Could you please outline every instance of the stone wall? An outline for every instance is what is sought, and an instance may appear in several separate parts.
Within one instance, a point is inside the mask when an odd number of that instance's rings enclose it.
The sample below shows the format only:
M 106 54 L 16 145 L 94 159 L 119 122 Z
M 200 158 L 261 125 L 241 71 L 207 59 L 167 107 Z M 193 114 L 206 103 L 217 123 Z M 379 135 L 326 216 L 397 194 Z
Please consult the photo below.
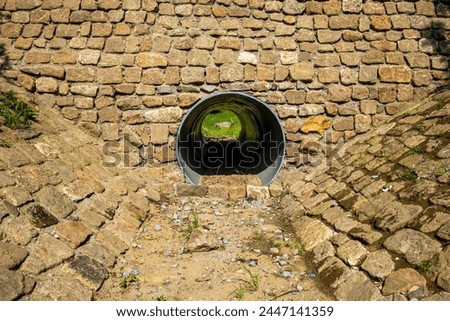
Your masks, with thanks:
M 5 45 L 11 66 L 2 75 L 34 93 L 37 104 L 56 106 L 64 117 L 71 120 L 90 133 L 110 143 L 107 152 L 112 153 L 123 148 L 123 137 L 130 142 L 128 150 L 135 153 L 127 161 L 113 155 L 112 160 L 138 166 L 146 158 L 159 162 L 174 161 L 174 139 L 181 116 L 200 97 L 216 91 L 237 90 L 249 92 L 275 107 L 284 124 L 288 141 L 287 161 L 299 165 L 309 162 L 298 150 L 308 151 L 308 141 L 333 143 L 350 138 L 380 124 L 411 101 L 417 101 L 448 81 L 450 10 L 447 1 L 388 1 L 336 0 L 327 1 L 197 0 L 63 0 L 0 0 L 1 19 L 0 42 Z M 328 149 L 315 145 L 313 150 Z

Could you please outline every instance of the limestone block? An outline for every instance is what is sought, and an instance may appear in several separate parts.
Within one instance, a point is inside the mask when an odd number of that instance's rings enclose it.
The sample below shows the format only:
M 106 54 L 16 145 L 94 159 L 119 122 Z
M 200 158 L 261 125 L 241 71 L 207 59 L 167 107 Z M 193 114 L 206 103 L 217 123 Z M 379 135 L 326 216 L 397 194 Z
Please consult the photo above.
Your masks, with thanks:
M 331 125 L 331 120 L 328 118 L 321 115 L 317 116 L 314 116 L 307 119 L 306 120 L 300 128 L 300 132 L 307 134 L 311 132 L 315 132 L 320 134 L 323 135 L 324 131 L 330 127 Z
M 430 260 L 433 256 L 441 251 L 442 247 L 438 241 L 432 239 L 422 232 L 410 229 L 403 229 L 390 236 L 383 244 L 384 247 L 393 252 L 405 255 L 406 260 L 412 264 L 422 263 Z
M 332 230 L 318 220 L 312 219 L 308 217 L 304 216 L 297 221 L 293 223 L 294 227 L 299 238 L 306 251 L 310 251 L 314 249 L 317 245 L 331 238 L 333 234 Z
M 25 260 L 28 255 L 28 252 L 25 247 L 9 243 L 0 242 L 0 268 L 12 269 L 21 264 Z
M 346 301 L 371 301 L 378 300 L 381 296 L 380 290 L 377 287 L 363 272 L 356 272 L 343 283 L 342 283 L 334 293 L 337 300 Z
M 267 186 L 260 186 L 248 185 L 247 188 L 247 197 L 253 199 L 266 199 L 270 198 L 270 195 L 269 190 Z
M 422 276 L 416 271 L 410 268 L 405 268 L 396 271 L 391 274 L 386 278 L 382 291 L 383 295 L 387 295 L 404 292 L 407 292 L 414 287 L 420 287 L 426 285 L 426 279 Z
M 154 144 L 164 144 L 168 142 L 169 130 L 168 125 L 162 124 L 151 124 L 150 127 L 150 142 Z
M 363 6 L 362 5 L 363 1 L 361 0 L 343 0 L 342 3 L 342 9 L 344 13 L 358 13 L 362 10 Z
M 391 23 L 390 16 L 384 15 L 380 15 L 378 16 L 371 16 L 370 18 L 371 22 L 371 26 L 374 30 L 379 31 L 381 31 L 390 30 L 392 26 Z
M 24 294 L 24 276 L 21 274 L 23 273 L 11 271 L 6 268 L 0 267 L 0 283 L 3 285 L 0 289 L 0 300 L 5 301 L 10 301 L 16 299 L 20 296 Z
M 192 84 L 203 83 L 205 80 L 205 69 L 201 67 L 183 67 L 185 68 L 181 68 L 181 79 L 182 83 L 187 84 Z
M 68 264 L 68 268 L 80 282 L 89 288 L 93 290 L 98 290 L 106 279 L 108 278 L 109 274 L 106 268 L 102 264 L 91 258 L 87 256 L 81 255 L 74 260 Z
M 336 16 L 331 16 L 329 19 L 329 28 L 333 30 L 358 30 L 359 20 L 357 15 L 338 15 Z
M 332 288 L 335 288 L 350 277 L 352 273 L 348 267 L 341 260 L 334 256 L 332 256 L 324 260 L 318 268 L 318 276 L 327 284 Z M 319 244 L 316 248 L 321 246 Z
M 227 63 L 220 66 L 219 74 L 220 76 L 220 81 L 225 82 L 231 82 L 242 81 L 243 79 L 244 74 L 244 70 L 243 66 L 237 63 Z
M 333 128 L 338 131 L 342 131 L 353 130 L 354 128 L 354 118 L 351 116 L 347 117 L 336 117 L 333 121 Z
M 183 112 L 181 108 L 175 107 L 166 107 L 168 108 L 156 109 L 147 111 L 144 115 L 147 121 L 151 122 L 152 123 L 172 123 L 177 122 L 181 119 Z
M 41 234 L 36 243 L 32 244 L 29 249 L 30 254 L 29 255 L 21 267 L 23 271 L 34 274 L 38 274 L 46 270 L 59 264 L 63 261 L 73 256 L 73 250 L 62 242 L 47 234 Z
M 312 81 L 314 76 L 314 68 L 313 64 L 309 63 L 297 63 L 292 65 L 291 65 L 289 69 L 291 78 L 294 80 L 308 81 Z
M 364 270 L 371 275 L 371 276 L 380 280 L 384 280 L 388 276 L 395 270 L 395 265 L 391 258 L 390 254 L 385 250 L 377 250 L 379 251 L 372 252 L 367 255 L 367 257 L 361 267 Z
M 136 64 L 138 67 L 147 68 L 160 67 L 164 67 L 168 65 L 168 59 L 163 55 L 155 53 L 139 53 L 136 58 Z
M 41 228 L 47 227 L 56 224 L 59 220 L 53 215 L 44 207 L 37 203 L 33 203 L 28 205 L 23 208 L 23 212 L 34 226 Z
M 372 121 L 370 116 L 368 115 L 355 115 L 355 131 L 358 133 L 363 133 L 368 131 L 371 127 L 371 123 Z
M 45 93 L 56 93 L 58 90 L 58 82 L 54 78 L 46 77 L 40 77 L 35 81 L 36 89 L 38 92 Z
M 380 81 L 384 82 L 403 83 L 408 83 L 410 82 L 412 78 L 412 74 L 411 70 L 407 67 L 403 66 L 383 66 L 379 68 Z

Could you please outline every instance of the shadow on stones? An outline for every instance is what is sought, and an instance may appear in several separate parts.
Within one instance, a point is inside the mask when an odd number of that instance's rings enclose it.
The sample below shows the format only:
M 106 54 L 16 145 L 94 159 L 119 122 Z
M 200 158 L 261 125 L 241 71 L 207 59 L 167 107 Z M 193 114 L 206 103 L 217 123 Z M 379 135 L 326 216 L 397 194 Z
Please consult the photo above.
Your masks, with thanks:
M 0 74 L 3 78 L 3 74 L 4 70 L 6 70 L 10 68 L 10 62 L 9 57 L 7 54 L 6 48 L 4 44 L 0 44 Z
M 435 92 L 450 88 L 450 70 L 448 61 L 450 56 L 450 39 L 448 36 L 450 32 L 446 28 L 446 24 L 444 21 L 450 17 L 450 0 L 434 0 L 435 8 L 435 17 L 441 19 L 437 19 L 432 22 L 431 29 L 422 31 L 422 37 L 426 39 L 428 45 L 431 45 L 433 54 L 437 54 L 438 57 L 443 65 L 447 64 L 447 66 L 442 77 L 443 81 L 434 91 Z
M 0 76 L 1 78 L 5 78 L 4 73 L 4 71 L 10 69 L 11 66 L 10 61 L 5 44 L 1 43 L 0 44 Z M 5 19 L 9 19 L 9 15 L 3 12 L 0 12 L 0 23 L 4 23 Z

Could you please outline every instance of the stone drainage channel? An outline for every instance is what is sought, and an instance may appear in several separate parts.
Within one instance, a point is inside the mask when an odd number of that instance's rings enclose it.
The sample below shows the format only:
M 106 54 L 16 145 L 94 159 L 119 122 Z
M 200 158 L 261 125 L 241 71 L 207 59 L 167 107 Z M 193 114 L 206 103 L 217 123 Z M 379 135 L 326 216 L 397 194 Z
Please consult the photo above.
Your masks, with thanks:
M 209 182 L 207 195 L 205 186 L 193 186 L 182 183 L 177 184 L 177 198 L 163 200 L 141 226 L 131 247 L 124 256 L 120 257 L 109 278 L 95 296 L 96 300 L 273 300 L 333 300 L 326 287 L 320 283 L 315 269 L 292 229 L 282 218 L 281 204 L 267 199 L 266 188 L 244 184 L 241 176 L 222 178 L 214 177 L 214 182 Z M 249 191 L 250 199 L 238 197 L 234 200 L 224 197 L 231 186 Z M 246 180 L 258 180 L 255 176 Z
M 54 111 L 42 109 L 39 123 L 34 123 L 32 130 L 18 133 L 2 127 L 0 153 L 0 298 L 4 300 L 21 300 L 160 299 L 309 299 L 370 300 L 450 300 L 450 280 L 450 216 L 449 205 L 450 95 L 443 91 L 376 129 L 351 141 L 340 149 L 341 157 L 310 170 L 284 169 L 270 185 L 262 187 L 253 175 L 237 175 L 229 183 L 221 177 L 204 175 L 198 186 L 185 183 L 181 170 L 174 163 L 161 167 L 119 168 L 101 167 L 102 156 L 99 142 L 60 118 Z

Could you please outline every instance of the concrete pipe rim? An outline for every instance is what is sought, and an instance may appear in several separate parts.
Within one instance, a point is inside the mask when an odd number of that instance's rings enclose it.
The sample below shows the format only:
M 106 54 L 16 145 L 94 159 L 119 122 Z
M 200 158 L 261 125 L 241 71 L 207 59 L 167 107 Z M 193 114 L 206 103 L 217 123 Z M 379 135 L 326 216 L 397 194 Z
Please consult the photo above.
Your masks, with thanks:
M 238 91 L 227 91 L 214 93 L 206 96 L 194 103 L 183 117 L 177 132 L 175 148 L 176 152 L 177 162 L 188 182 L 194 185 L 199 185 L 201 175 L 229 175 L 233 174 L 256 175 L 260 180 L 262 185 L 269 185 L 278 174 L 284 161 L 286 144 L 284 128 L 273 108 L 261 100 L 247 93 Z M 231 110 L 239 119 L 242 129 L 238 139 L 232 142 L 212 142 L 206 140 L 201 131 L 201 126 L 204 119 L 210 112 L 223 109 Z M 223 154 L 223 159 L 218 158 L 216 164 L 220 164 L 217 168 L 205 162 L 204 157 L 208 158 L 210 152 L 208 148 L 214 150 L 221 150 Z

